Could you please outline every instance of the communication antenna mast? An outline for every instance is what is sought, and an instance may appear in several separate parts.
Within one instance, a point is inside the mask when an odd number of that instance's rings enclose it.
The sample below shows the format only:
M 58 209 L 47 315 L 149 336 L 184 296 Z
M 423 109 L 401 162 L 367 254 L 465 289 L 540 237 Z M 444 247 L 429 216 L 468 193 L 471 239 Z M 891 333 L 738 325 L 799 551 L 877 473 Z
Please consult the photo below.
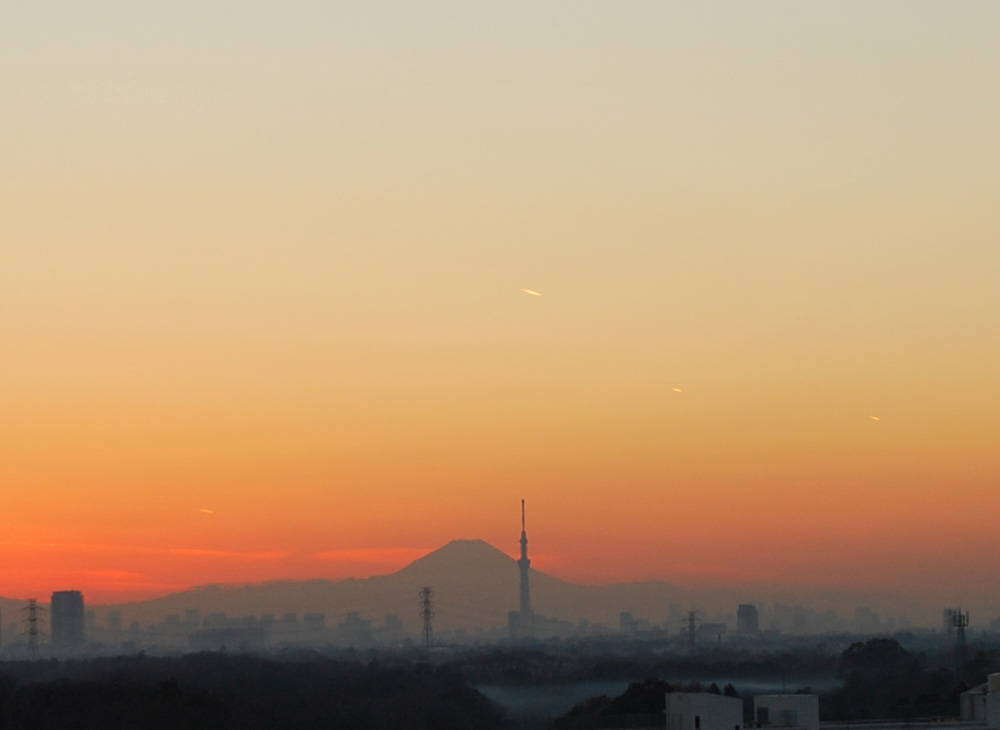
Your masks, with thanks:
M 969 612 L 963 612 L 960 608 L 952 612 L 952 620 L 956 635 L 955 655 L 956 665 L 956 674 L 960 675 L 964 672 L 967 661 L 967 650 L 965 630 L 969 623 Z
M 684 630 L 687 634 L 690 651 L 693 655 L 696 650 L 696 646 L 697 630 L 699 621 L 696 610 L 690 610 L 684 620 Z
M 39 620 L 39 615 L 43 610 L 38 604 L 37 599 L 33 598 L 29 600 L 28 606 L 23 607 L 22 612 L 26 614 L 24 621 L 27 625 L 28 647 L 29 654 L 32 660 L 37 660 L 39 651 L 38 644 L 38 638 L 39 630 L 38 626 Z
M 420 592 L 420 613 L 423 623 L 423 627 L 422 632 L 425 650 L 429 652 L 432 642 L 432 619 L 434 616 L 434 591 L 429 587 L 423 587 Z
M 949 640 L 954 636 L 954 616 L 957 610 L 953 608 L 945 608 L 942 613 L 943 625 L 944 630 Z

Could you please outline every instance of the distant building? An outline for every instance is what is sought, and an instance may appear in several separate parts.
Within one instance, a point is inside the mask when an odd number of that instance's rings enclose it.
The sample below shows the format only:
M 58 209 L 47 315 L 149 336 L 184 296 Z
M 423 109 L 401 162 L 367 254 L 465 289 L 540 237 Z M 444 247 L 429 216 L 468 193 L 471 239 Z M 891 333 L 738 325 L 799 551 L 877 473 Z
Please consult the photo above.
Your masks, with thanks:
M 723 623 L 717 623 L 703 622 L 697 628 L 697 633 L 700 641 L 712 641 L 717 643 L 721 643 L 722 637 L 727 633 L 727 626 Z
M 620 633 L 627 635 L 634 635 L 638 629 L 638 622 L 630 611 L 620 612 L 619 625 Z
M 113 609 L 108 611 L 107 616 L 107 630 L 116 635 L 120 634 L 123 629 L 122 616 L 120 610 Z
M 862 634 L 877 634 L 881 629 L 881 617 L 878 613 L 867 607 L 860 607 L 855 609 L 854 627 L 856 632 Z
M 193 632 L 188 638 L 189 647 L 194 651 L 216 651 L 225 652 L 229 651 L 244 652 L 260 651 L 264 646 L 264 630 L 259 627 L 222 627 L 205 629 Z
M 386 614 L 383 626 L 375 630 L 374 635 L 374 640 L 380 644 L 397 644 L 403 642 L 406 638 L 406 631 L 403 622 L 397 614 Z
M 752 604 L 740 604 L 737 613 L 737 633 L 742 634 L 759 634 L 759 614 L 756 605 Z
M 671 692 L 666 694 L 666 730 L 743 730 L 743 703 L 741 699 L 707 692 Z
M 333 629 L 332 636 L 334 643 L 346 646 L 359 647 L 370 646 L 372 642 L 373 626 L 371 621 L 363 619 L 358 612 L 349 612 L 343 622 L 337 624 Z
M 222 612 L 217 612 L 215 613 L 211 613 L 205 616 L 202 622 L 202 627 L 206 629 L 223 628 L 228 626 L 230 622 L 226 614 Z
M 960 715 L 962 720 L 984 722 L 994 728 L 1000 729 L 1000 673 L 994 673 L 989 675 L 986 682 L 960 694 Z
M 325 629 L 326 618 L 325 613 L 305 613 L 303 616 L 303 624 L 307 629 L 316 630 L 321 630 Z
M 818 696 L 811 694 L 772 694 L 754 696 L 754 715 L 756 728 L 770 728 L 788 730 L 819 730 Z
M 317 612 L 307 612 L 302 615 L 301 626 L 296 635 L 295 643 L 317 643 L 326 640 L 326 617 L 325 613 Z
M 71 651 L 82 646 L 85 640 L 85 612 L 83 594 L 79 591 L 57 591 L 52 594 L 50 607 L 51 637 L 53 647 L 57 652 Z

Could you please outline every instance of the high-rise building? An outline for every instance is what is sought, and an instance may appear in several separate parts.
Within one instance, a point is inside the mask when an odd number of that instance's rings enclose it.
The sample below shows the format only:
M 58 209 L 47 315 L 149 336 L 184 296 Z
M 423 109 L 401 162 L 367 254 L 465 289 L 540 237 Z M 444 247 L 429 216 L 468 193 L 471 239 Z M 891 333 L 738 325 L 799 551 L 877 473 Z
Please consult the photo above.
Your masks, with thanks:
M 854 629 L 857 633 L 862 634 L 874 635 L 879 633 L 881 629 L 881 621 L 880 614 L 868 607 L 859 607 L 855 609 L 854 620 Z
M 737 633 L 742 634 L 755 634 L 759 632 L 759 615 L 755 604 L 740 604 L 737 613 Z
M 109 610 L 107 614 L 107 630 L 116 636 L 122 632 L 123 628 L 121 610 Z
M 80 591 L 57 591 L 52 594 L 50 608 L 51 636 L 53 648 L 57 651 L 64 651 L 76 649 L 83 645 L 85 637 L 85 615 L 83 595 Z

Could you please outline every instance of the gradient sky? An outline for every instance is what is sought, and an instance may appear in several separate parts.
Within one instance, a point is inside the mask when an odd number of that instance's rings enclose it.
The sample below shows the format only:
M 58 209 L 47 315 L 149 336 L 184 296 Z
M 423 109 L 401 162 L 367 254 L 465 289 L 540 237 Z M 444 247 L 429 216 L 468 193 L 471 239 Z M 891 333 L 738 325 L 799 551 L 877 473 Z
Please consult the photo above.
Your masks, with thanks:
M 511 553 L 517 551 L 519 499 L 526 498 L 535 567 L 583 583 L 659 578 L 687 586 L 736 584 L 891 591 L 973 610 L 973 624 L 1000 616 L 1000 561 L 996 560 L 1000 488 L 1000 4 L 983 2 L 551 3 L 87 2 L 34 0 L 0 7 L 0 595 L 23 597 L 78 587 L 95 603 L 155 595 L 200 583 L 385 573 L 456 537 L 482 538 Z

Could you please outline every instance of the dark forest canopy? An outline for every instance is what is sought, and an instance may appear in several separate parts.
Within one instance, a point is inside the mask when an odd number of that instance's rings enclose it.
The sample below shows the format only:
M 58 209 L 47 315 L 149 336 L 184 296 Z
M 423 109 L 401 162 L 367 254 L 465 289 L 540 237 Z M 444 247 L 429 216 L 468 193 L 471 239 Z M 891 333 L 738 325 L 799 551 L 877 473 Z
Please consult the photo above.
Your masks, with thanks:
M 509 718 L 471 685 L 540 686 L 592 681 L 629 680 L 628 689 L 618 697 L 598 696 L 582 702 L 556 723 L 575 728 L 613 718 L 662 716 L 663 696 L 670 691 L 704 690 L 739 696 L 752 703 L 750 687 L 766 685 L 762 680 L 777 678 L 793 692 L 815 679 L 830 689 L 819 696 L 822 720 L 841 720 L 956 715 L 958 694 L 1000 667 L 1000 647 L 977 651 L 959 674 L 949 651 L 917 652 L 892 639 L 878 638 L 830 649 L 818 646 L 801 652 L 713 652 L 697 656 L 667 656 L 650 651 L 610 653 L 604 645 L 595 653 L 580 645 L 540 648 L 500 647 L 438 655 L 436 666 L 396 654 L 332 656 L 309 652 L 269 657 L 205 653 L 169 658 L 138 656 L 81 660 L 0 663 L 0 730 L 63 728 L 114 730 L 119 728 L 262 729 L 336 727 L 340 730 L 499 728 L 525 720 L 519 714 Z
M 502 713 L 454 672 L 417 665 L 362 664 L 321 658 L 284 662 L 249 656 L 232 656 L 205 653 L 176 658 L 133 657 L 75 662 L 37 662 L 0 665 L 0 728 L 7 730 L 31 729 L 126 730 L 208 729 L 217 730 L 291 730 L 335 727 L 344 730 L 458 730 L 471 727 L 487 730 L 502 727 Z

